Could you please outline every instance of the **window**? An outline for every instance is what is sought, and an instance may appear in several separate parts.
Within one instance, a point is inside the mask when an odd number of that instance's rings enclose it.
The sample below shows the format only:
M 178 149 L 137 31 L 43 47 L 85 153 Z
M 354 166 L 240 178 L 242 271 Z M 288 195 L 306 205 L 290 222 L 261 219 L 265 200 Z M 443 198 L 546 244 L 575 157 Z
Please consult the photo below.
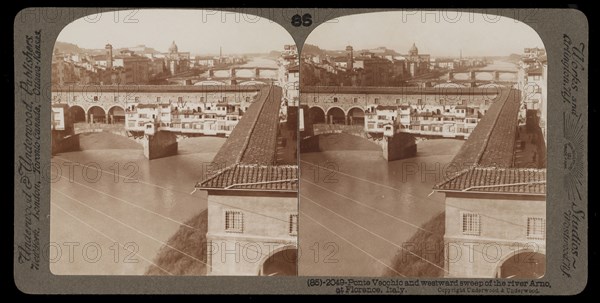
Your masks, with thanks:
M 228 232 L 235 232 L 239 233 L 243 232 L 243 213 L 240 211 L 226 211 L 225 214 L 225 231 Z
M 313 101 L 314 103 L 318 103 L 318 98 L 317 97 L 313 97 Z
M 179 96 L 178 98 L 178 102 L 183 102 L 183 97 Z
M 118 96 L 114 96 L 113 98 L 114 102 L 118 102 Z
M 379 104 L 379 98 L 375 98 L 374 101 L 375 104 Z
M 353 103 L 358 103 L 358 98 L 354 97 L 356 98 L 353 98 Z
M 293 236 L 297 235 L 298 233 L 298 214 L 290 214 L 289 217 L 288 233 Z
M 527 220 L 527 238 L 530 239 L 544 240 L 546 231 L 545 230 L 545 220 L 544 218 L 536 217 L 528 217 Z
M 204 97 L 200 97 L 200 102 L 204 102 L 205 98 Z
M 137 97 L 134 98 L 135 102 L 139 102 L 139 97 L 135 96 Z
M 161 97 L 156 97 L 156 102 L 160 102 L 161 101 Z
M 227 97 L 223 97 L 222 102 L 225 103 L 227 102 Z
M 248 102 L 250 102 L 250 97 L 246 96 L 248 97 L 245 97 L 245 101 Z
M 401 102 L 401 100 L 400 99 L 396 99 L 395 102 L 396 104 L 400 104 Z
M 334 97 L 333 100 L 334 103 L 337 103 L 338 102 L 338 98 L 336 97 Z
M 74 95 L 72 98 L 72 101 L 77 101 L 77 96 Z
M 93 99 L 93 101 L 98 101 L 98 96 L 94 96 Z
M 480 234 L 480 226 L 481 224 L 480 219 L 480 215 L 475 213 L 462 213 L 462 230 L 463 234 L 468 235 L 474 235 L 479 236 Z

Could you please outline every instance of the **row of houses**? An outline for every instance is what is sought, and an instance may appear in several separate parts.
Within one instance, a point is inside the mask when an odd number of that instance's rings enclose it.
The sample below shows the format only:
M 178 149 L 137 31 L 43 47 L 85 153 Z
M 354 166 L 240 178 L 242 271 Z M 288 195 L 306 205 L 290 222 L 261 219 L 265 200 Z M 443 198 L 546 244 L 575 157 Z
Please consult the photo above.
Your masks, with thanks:
M 242 102 L 226 103 L 202 103 L 191 103 L 181 107 L 176 103 L 143 103 L 128 106 L 125 112 L 125 129 L 129 131 L 142 131 L 148 134 L 152 134 L 156 131 L 166 131 L 179 132 L 185 134 L 216 135 L 229 136 L 242 117 L 249 104 L 243 105 Z
M 479 121 L 487 111 L 490 104 L 489 102 L 478 106 L 466 105 L 452 105 L 448 106 L 440 105 L 428 105 L 424 106 L 406 105 L 395 106 L 385 105 L 372 106 L 365 111 L 365 131 L 372 133 L 387 133 L 392 134 L 397 131 L 415 134 L 425 136 L 440 136 L 450 138 L 462 138 L 467 139 L 476 126 Z

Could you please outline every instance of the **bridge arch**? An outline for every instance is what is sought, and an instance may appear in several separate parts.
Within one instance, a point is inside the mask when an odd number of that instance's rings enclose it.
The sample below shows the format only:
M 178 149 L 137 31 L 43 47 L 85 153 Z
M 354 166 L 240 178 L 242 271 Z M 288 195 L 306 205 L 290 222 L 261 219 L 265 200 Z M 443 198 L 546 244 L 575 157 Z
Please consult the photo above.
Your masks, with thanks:
M 336 106 L 332 107 L 330 107 L 327 111 L 326 115 L 328 123 L 329 124 L 346 124 L 346 115 L 345 111 L 341 108 Z
M 482 88 L 501 88 L 505 86 L 494 83 L 487 83 L 489 84 L 484 84 L 477 87 Z
M 109 108 L 107 112 L 108 114 L 108 122 L 111 124 L 125 124 L 125 110 L 123 106 L 119 105 L 114 105 Z
M 240 85 L 263 85 L 267 84 L 266 82 L 255 80 L 248 80 L 250 81 L 245 81 L 238 84 Z
M 99 106 L 91 106 L 88 110 L 87 112 L 88 122 L 93 123 L 107 123 L 107 116 L 106 112 L 107 112 L 103 107 Z
M 491 81 L 495 79 L 495 71 L 475 71 L 475 78 L 476 80 Z
M 510 253 L 502 258 L 497 264 L 495 277 L 500 278 L 513 278 L 536 279 L 544 276 L 546 268 L 546 260 L 545 251 L 534 251 L 530 249 L 522 249 L 522 250 Z
M 321 123 L 326 123 L 326 121 L 325 110 L 319 106 L 314 106 L 309 108 L 308 113 L 308 120 L 312 123 L 310 124 Z
M 467 88 L 465 87 L 467 86 L 463 85 L 453 82 L 444 82 L 446 83 L 442 83 L 432 86 L 435 88 Z
M 270 254 L 264 257 L 259 267 L 259 276 L 293 276 L 297 275 L 298 248 L 294 245 L 286 245 L 276 249 Z
M 221 81 L 213 80 L 207 80 L 205 81 L 200 81 L 195 83 L 194 85 L 200 86 L 203 85 L 215 85 L 217 86 L 222 85 L 226 85 L 226 83 Z
M 77 105 L 73 105 L 69 107 L 68 112 L 70 113 L 72 120 L 73 118 L 73 123 L 84 122 L 86 122 L 86 113 L 85 109 L 81 106 Z
M 364 125 L 365 117 L 365 112 L 363 108 L 359 107 L 353 107 L 348 110 L 347 114 L 348 118 L 348 124 L 351 125 Z

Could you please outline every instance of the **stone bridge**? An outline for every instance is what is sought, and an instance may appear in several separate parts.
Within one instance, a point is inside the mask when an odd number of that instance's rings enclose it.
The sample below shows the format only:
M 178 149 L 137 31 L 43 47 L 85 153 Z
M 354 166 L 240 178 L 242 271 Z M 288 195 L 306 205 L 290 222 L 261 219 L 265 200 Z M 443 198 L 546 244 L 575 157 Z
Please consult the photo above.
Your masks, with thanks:
M 250 77 L 250 75 L 238 75 L 238 71 L 252 71 L 254 78 L 261 78 L 261 72 L 266 71 L 278 71 L 278 68 L 270 67 L 232 67 L 228 68 L 208 68 L 208 76 L 210 77 L 219 76 L 218 73 L 227 73 L 226 77 L 231 78 L 235 78 L 239 76 L 242 77 Z
M 517 78 L 518 72 L 510 70 L 490 70 L 480 69 L 482 70 L 458 71 L 450 71 L 448 74 L 448 81 L 455 83 L 472 83 L 471 87 L 474 87 L 492 83 L 509 86 L 517 83 Z
M 415 137 L 407 133 L 397 132 L 392 136 L 384 136 L 383 133 L 369 133 L 365 131 L 363 125 L 322 124 L 312 124 L 305 127 L 305 131 L 302 132 L 302 140 L 300 143 L 300 148 L 301 152 L 318 152 L 323 150 L 324 145 L 332 142 L 331 138 L 337 134 L 347 134 L 367 140 L 379 146 L 382 150 L 382 155 L 384 159 L 390 161 L 412 157 L 416 155 L 417 149 Z
M 229 85 L 207 86 L 174 86 L 131 85 L 127 86 L 68 86 L 53 88 L 52 95 L 52 108 L 57 110 L 56 114 L 63 115 L 59 119 L 65 122 L 63 127 L 52 129 L 53 153 L 69 151 L 78 148 L 78 135 L 82 133 L 103 132 L 108 132 L 126 137 L 144 145 L 144 154 L 149 160 L 176 154 L 179 140 L 198 134 L 188 134 L 166 131 L 158 131 L 153 135 L 146 135 L 141 131 L 128 131 L 125 127 L 125 117 L 128 108 L 141 102 L 158 104 L 168 102 L 176 102 L 183 105 L 187 102 L 200 102 L 219 103 L 226 99 L 236 102 L 256 97 L 259 102 L 268 96 L 273 87 L 262 85 L 233 86 Z
M 213 67 L 215 68 L 210 68 L 198 76 L 186 77 L 174 77 L 166 79 L 170 82 L 185 85 L 195 85 L 207 83 L 211 84 L 230 85 L 268 84 L 277 79 L 278 68 L 266 67 L 237 67 L 223 68 Z

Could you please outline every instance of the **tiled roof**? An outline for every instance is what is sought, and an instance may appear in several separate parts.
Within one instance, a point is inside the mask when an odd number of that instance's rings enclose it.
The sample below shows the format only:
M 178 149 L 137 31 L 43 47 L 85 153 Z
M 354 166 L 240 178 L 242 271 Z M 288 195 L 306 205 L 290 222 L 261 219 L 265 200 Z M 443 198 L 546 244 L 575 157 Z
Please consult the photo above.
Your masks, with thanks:
M 63 85 L 51 88 L 53 92 L 91 92 L 91 91 L 103 93 L 117 92 L 122 93 L 131 93 L 156 92 L 160 93 L 173 92 L 187 92 L 191 93 L 212 92 L 255 92 L 260 90 L 262 86 L 252 85 L 100 85 L 92 86 L 91 85 L 75 85 Z
M 297 190 L 298 166 L 278 165 L 276 161 L 278 127 L 279 123 L 279 113 L 282 94 L 282 89 L 276 85 L 262 88 L 255 102 L 248 109 L 227 140 L 219 150 L 213 161 L 217 165 L 224 168 L 196 185 L 199 189 L 223 189 L 227 190 L 236 189 L 292 191 Z
M 434 189 L 441 191 L 481 192 L 496 193 L 510 193 L 534 195 L 546 195 L 546 169 L 514 168 L 474 167 L 473 167 L 460 172 L 440 184 L 436 185 Z
M 378 105 L 376 109 L 379 110 L 397 110 L 398 108 L 398 106 L 384 105 Z
M 222 146 L 213 160 L 213 162 L 224 167 L 239 163 L 246 164 L 271 165 L 275 164 L 277 129 L 279 121 L 279 112 L 281 96 L 281 88 L 274 86 L 262 88 L 258 96 L 245 113 L 243 117 L 233 130 L 226 142 Z
M 507 168 L 512 166 L 516 132 L 518 124 L 518 111 L 520 106 L 519 99 L 519 91 L 512 89 L 505 89 L 491 106 L 475 128 L 452 161 L 454 167 L 486 166 L 490 166 Z
M 230 167 L 220 172 L 201 182 L 198 187 L 205 189 L 223 189 L 234 190 L 238 189 L 249 190 L 265 190 L 288 191 L 297 191 L 298 187 L 298 166 L 294 165 L 280 165 L 276 166 L 254 165 L 239 164 Z
M 331 94 L 335 93 L 358 94 L 399 94 L 408 95 L 421 94 L 425 95 L 429 94 L 438 95 L 442 94 L 447 96 L 452 95 L 466 96 L 469 95 L 490 95 L 495 91 L 487 88 L 467 87 L 445 87 L 441 88 L 429 87 L 379 87 L 357 86 L 300 86 L 301 93 L 324 93 Z

